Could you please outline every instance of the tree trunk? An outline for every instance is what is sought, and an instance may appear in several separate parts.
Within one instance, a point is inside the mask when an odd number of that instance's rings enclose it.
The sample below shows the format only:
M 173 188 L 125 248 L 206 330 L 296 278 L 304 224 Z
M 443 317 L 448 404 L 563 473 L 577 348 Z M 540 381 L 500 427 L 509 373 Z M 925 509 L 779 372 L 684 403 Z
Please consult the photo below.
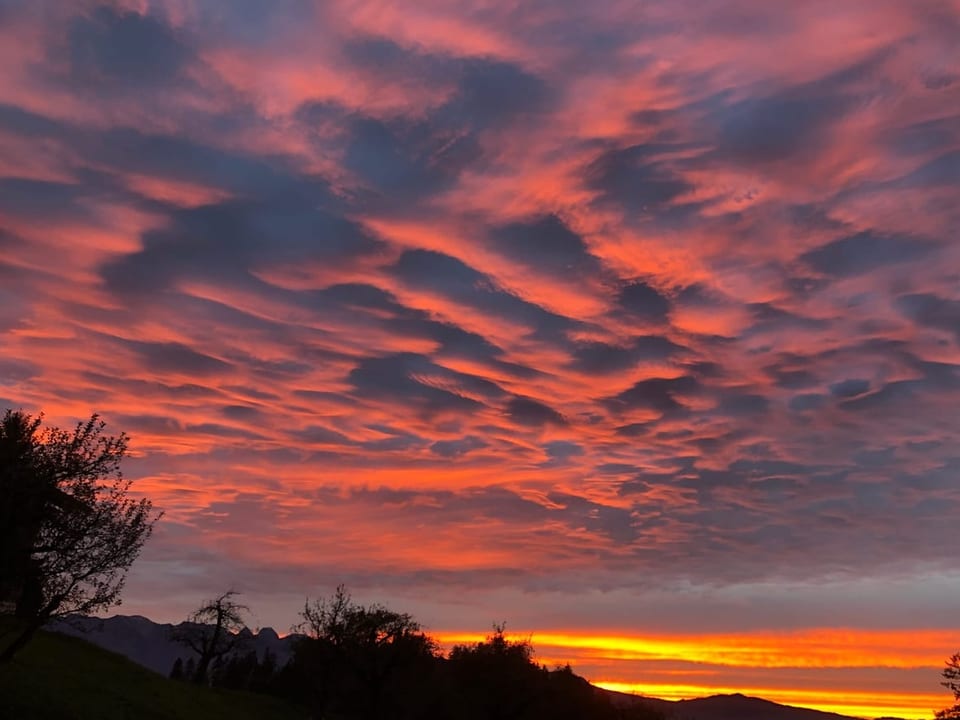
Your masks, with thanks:
M 210 685 L 209 670 L 218 650 L 219 639 L 221 632 L 220 615 L 214 628 L 212 636 L 209 645 L 204 646 L 197 664 L 197 670 L 194 678 L 194 682 L 201 685 Z

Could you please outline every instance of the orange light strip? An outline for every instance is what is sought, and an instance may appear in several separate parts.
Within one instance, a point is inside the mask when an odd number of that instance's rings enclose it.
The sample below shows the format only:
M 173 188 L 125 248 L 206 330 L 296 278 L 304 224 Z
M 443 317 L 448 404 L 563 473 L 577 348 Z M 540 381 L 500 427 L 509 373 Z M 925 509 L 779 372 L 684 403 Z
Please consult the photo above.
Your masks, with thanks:
M 602 660 L 606 677 L 587 679 L 606 689 L 674 700 L 740 692 L 785 704 L 860 717 L 894 716 L 911 719 L 930 718 L 934 710 L 949 705 L 949 697 L 941 693 L 914 692 L 890 687 L 871 689 L 799 689 L 787 687 L 733 687 L 722 684 L 723 667 L 761 669 L 800 668 L 826 671 L 843 668 L 930 668 L 931 686 L 935 686 L 938 672 L 953 650 L 954 634 L 947 630 L 871 630 L 826 628 L 777 633 L 679 635 L 648 634 L 641 637 L 549 631 L 515 635 L 519 639 L 530 639 L 540 658 L 550 657 L 550 664 L 569 662 L 585 667 Z M 643 671 L 642 662 L 677 661 L 696 663 L 717 669 L 709 675 L 720 683 L 686 684 L 643 683 L 634 678 Z M 434 635 L 445 646 L 480 642 L 487 636 L 481 633 L 440 632 Z M 610 661 L 624 661 L 624 674 L 635 677 L 611 677 Z
M 859 691 L 813 690 L 801 690 L 763 687 L 759 688 L 735 688 L 718 686 L 650 684 L 599 680 L 592 683 L 600 687 L 617 692 L 642 695 L 668 700 L 681 700 L 720 694 L 740 693 L 751 696 L 760 697 L 777 703 L 866 718 L 889 717 L 898 717 L 910 720 L 926 720 L 933 715 L 934 710 L 950 704 L 943 694 L 893 692 L 879 690 L 875 692 Z
M 890 667 L 897 668 L 940 667 L 952 651 L 950 632 L 942 630 L 882 630 L 815 629 L 780 633 L 710 634 L 690 636 L 645 635 L 641 636 L 592 635 L 550 631 L 533 633 L 531 639 L 536 649 L 553 648 L 576 650 L 579 657 L 625 660 L 680 660 L 732 667 L 793 668 Z M 446 645 L 477 642 L 484 639 L 484 633 L 437 633 L 437 640 Z

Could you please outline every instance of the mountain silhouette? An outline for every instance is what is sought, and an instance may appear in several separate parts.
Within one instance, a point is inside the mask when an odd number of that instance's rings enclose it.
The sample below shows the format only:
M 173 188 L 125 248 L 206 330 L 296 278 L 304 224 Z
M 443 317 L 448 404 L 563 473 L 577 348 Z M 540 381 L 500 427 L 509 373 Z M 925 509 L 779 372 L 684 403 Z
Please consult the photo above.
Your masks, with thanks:
M 669 701 L 656 698 L 615 693 L 619 703 L 642 702 L 660 711 L 672 720 L 851 720 L 851 717 L 835 713 L 784 705 L 760 698 L 748 696 L 740 693 L 719 695 L 679 701 Z M 886 718 L 882 720 L 902 720 L 898 718 Z
M 98 646 L 124 656 L 142 666 L 164 675 L 168 674 L 177 658 L 197 658 L 196 652 L 175 640 L 175 631 L 179 628 L 189 627 L 192 623 L 182 623 L 177 625 L 156 623 L 146 617 L 117 615 L 109 618 L 85 617 L 79 616 L 55 622 L 49 625 L 47 629 L 84 639 Z M 243 645 L 244 653 L 254 649 L 261 660 L 267 651 L 273 654 L 279 666 L 285 664 L 292 655 L 292 646 L 295 636 L 279 637 L 274 629 L 267 627 L 255 633 L 246 628 L 239 634 L 247 637 L 248 642 Z
M 168 674 L 177 658 L 196 657 L 192 651 L 174 639 L 175 629 L 191 625 L 185 622 L 178 625 L 156 623 L 146 617 L 117 615 L 109 618 L 77 617 L 52 623 L 47 629 L 82 638 L 103 648 L 124 656 L 142 666 L 164 675 Z M 771 701 L 738 693 L 675 701 L 603 690 L 619 705 L 642 703 L 659 711 L 672 720 L 860 720 L 839 714 L 779 704 Z M 281 666 L 291 658 L 296 635 L 281 637 L 272 628 L 266 627 L 255 633 L 245 628 L 240 634 L 249 636 L 244 651 L 255 650 L 261 659 L 268 650 Z M 885 718 L 881 720 L 901 720 L 897 718 Z

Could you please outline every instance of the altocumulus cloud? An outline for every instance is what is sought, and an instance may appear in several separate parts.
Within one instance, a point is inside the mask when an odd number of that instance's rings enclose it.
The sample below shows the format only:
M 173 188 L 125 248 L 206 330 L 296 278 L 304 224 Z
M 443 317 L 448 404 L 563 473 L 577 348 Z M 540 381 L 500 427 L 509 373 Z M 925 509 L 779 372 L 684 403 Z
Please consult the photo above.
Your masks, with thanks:
M 825 8 L 815 21 L 798 5 L 772 11 L 734 0 L 703 8 L 656 1 L 645 11 L 604 1 L 589 15 L 568 4 L 476 13 L 440 0 L 396 23 L 345 3 L 288 2 L 270 13 L 249 3 L 160 2 L 143 9 L 129 4 L 3 5 L 0 41 L 10 51 L 0 98 L 0 399 L 68 420 L 94 409 L 134 433 L 139 455 L 131 467 L 172 520 L 152 555 L 162 575 L 183 550 L 195 570 L 250 567 L 251 577 L 349 578 L 361 584 L 482 585 L 580 592 L 584 570 L 603 588 L 638 588 L 644 576 L 679 583 L 792 582 L 952 566 L 960 396 L 960 251 L 956 243 L 960 84 L 945 60 L 952 49 L 933 1 L 901 6 L 852 1 L 860 22 L 831 24 L 839 9 Z M 813 52 L 823 23 L 836 27 L 829 54 Z M 253 533 L 263 551 L 222 541 Z M 771 42 L 794 50 L 769 58 Z

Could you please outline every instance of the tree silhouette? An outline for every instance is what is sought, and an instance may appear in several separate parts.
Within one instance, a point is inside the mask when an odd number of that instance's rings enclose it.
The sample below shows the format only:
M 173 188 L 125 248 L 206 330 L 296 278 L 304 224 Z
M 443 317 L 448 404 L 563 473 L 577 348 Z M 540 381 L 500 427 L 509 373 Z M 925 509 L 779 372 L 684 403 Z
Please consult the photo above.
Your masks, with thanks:
M 452 674 L 464 697 L 465 703 L 478 717 L 493 720 L 514 720 L 526 716 L 542 692 L 546 671 L 533 661 L 533 648 L 529 640 L 510 640 L 505 633 L 505 624 L 494 624 L 494 632 L 483 641 L 470 645 L 455 646 L 450 653 L 448 662 Z
M 364 718 L 404 717 L 417 698 L 411 697 L 410 688 L 416 684 L 414 680 L 432 672 L 437 656 L 437 645 L 409 614 L 395 612 L 381 605 L 364 606 L 354 603 L 342 584 L 330 598 L 306 603 L 301 615 L 302 623 L 296 628 L 306 636 L 296 645 L 291 671 L 301 679 L 300 686 L 309 689 L 305 698 L 321 718 L 333 712 L 346 717 Z
M 246 606 L 238 603 L 234 599 L 239 593 L 230 590 L 208 601 L 191 614 L 187 621 L 176 630 L 175 639 L 192 650 L 198 655 L 193 673 L 188 678 L 199 684 L 209 684 L 211 665 L 241 646 L 243 639 L 239 633 L 245 627 L 244 616 L 250 610 Z
M 274 685 L 278 671 L 276 655 L 267 648 L 264 653 L 262 661 L 254 648 L 242 653 L 235 653 L 225 658 L 220 665 L 219 669 L 211 672 L 211 684 L 216 687 L 266 694 L 277 694 Z
M 946 665 L 941 674 L 943 678 L 941 684 L 952 692 L 954 696 L 955 704 L 936 713 L 937 720 L 951 720 L 960 719 L 960 653 L 956 653 L 947 660 Z
M 456 700 L 446 706 L 454 711 L 453 716 L 465 720 L 539 720 L 546 717 L 555 720 L 663 720 L 660 714 L 639 703 L 617 707 L 608 695 L 573 673 L 569 665 L 551 671 L 534 661 L 533 647 L 529 639 L 512 640 L 505 634 L 505 624 L 495 624 L 493 633 L 483 641 L 470 645 L 460 645 L 453 648 L 447 661 L 447 668 L 453 683 Z
M 72 613 L 92 613 L 118 604 L 126 573 L 142 548 L 159 516 L 148 499 L 133 500 L 128 495 L 130 484 L 119 471 L 127 446 L 127 437 L 105 435 L 105 424 L 95 415 L 70 430 L 42 426 L 42 416 L 34 417 L 21 411 L 7 410 L 0 422 L 0 612 L 13 612 L 24 622 L 18 636 L 0 652 L 0 663 L 8 662 L 49 619 Z

